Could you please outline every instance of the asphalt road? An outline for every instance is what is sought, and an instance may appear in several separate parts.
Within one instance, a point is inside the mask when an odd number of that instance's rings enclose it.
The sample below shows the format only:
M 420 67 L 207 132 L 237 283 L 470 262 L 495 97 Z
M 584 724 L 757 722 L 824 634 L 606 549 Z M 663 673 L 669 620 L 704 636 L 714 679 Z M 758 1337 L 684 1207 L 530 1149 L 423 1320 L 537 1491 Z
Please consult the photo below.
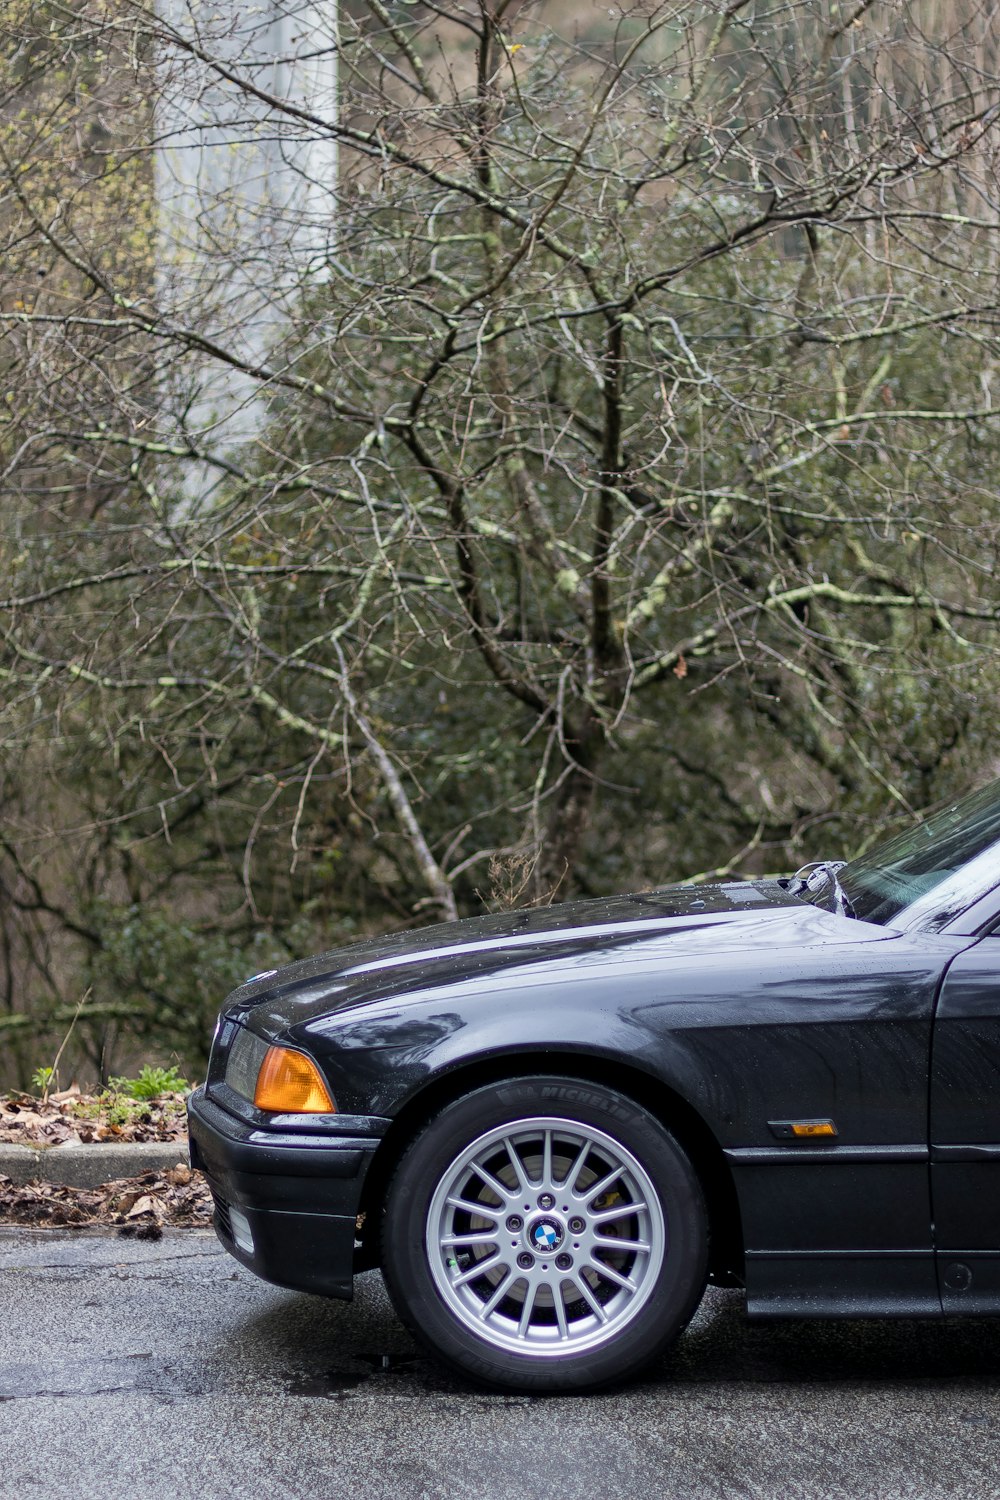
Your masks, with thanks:
M 420 1356 L 395 1320 L 377 1273 L 360 1279 L 353 1305 L 298 1296 L 268 1287 L 230 1261 L 205 1231 L 172 1232 L 152 1245 L 101 1233 L 37 1233 L 0 1229 L 0 1497 L 120 1500 L 122 1496 L 348 1500 L 659 1500 L 669 1496 L 892 1500 L 896 1497 L 1000 1497 L 1000 1323 L 748 1324 L 736 1294 L 712 1292 L 674 1354 L 638 1386 L 603 1396 L 547 1398 L 487 1394 L 453 1381 Z

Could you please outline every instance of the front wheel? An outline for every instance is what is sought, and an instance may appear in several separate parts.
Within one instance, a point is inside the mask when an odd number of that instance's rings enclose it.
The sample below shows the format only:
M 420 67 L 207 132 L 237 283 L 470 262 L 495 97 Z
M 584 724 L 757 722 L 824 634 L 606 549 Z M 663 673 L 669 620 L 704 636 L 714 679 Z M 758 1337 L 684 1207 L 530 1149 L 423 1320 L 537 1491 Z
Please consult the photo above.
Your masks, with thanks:
M 426 1126 L 401 1159 L 388 1193 L 383 1232 L 383 1272 L 398 1312 L 414 1334 L 446 1361 L 487 1384 L 533 1390 L 596 1388 L 632 1375 L 660 1353 L 684 1327 L 702 1295 L 706 1280 L 707 1224 L 701 1188 L 688 1158 L 673 1137 L 647 1112 L 614 1090 L 559 1077 L 532 1077 L 487 1086 L 454 1102 Z

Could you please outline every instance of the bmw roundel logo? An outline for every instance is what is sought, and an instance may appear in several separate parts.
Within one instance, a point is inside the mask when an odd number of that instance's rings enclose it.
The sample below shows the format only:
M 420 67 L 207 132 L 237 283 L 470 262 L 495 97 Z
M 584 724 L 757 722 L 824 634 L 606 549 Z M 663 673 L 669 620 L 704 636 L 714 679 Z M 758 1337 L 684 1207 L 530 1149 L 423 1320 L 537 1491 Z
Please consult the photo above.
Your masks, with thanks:
M 557 1227 L 550 1222 L 541 1221 L 533 1228 L 533 1238 L 536 1249 L 542 1252 L 553 1251 L 561 1241 L 562 1236 Z

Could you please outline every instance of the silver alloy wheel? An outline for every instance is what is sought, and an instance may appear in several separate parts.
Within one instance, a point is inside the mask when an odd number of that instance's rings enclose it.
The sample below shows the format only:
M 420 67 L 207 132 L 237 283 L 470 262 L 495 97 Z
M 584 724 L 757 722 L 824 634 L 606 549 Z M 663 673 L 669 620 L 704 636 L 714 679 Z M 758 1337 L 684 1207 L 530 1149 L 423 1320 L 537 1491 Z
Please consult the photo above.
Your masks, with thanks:
M 664 1216 L 653 1181 L 637 1159 L 619 1142 L 594 1127 L 563 1118 L 541 1116 L 510 1122 L 481 1135 L 455 1157 L 440 1179 L 427 1214 L 426 1243 L 430 1269 L 446 1308 L 494 1347 L 539 1356 L 564 1356 L 608 1344 L 636 1317 L 655 1288 L 668 1246 Z

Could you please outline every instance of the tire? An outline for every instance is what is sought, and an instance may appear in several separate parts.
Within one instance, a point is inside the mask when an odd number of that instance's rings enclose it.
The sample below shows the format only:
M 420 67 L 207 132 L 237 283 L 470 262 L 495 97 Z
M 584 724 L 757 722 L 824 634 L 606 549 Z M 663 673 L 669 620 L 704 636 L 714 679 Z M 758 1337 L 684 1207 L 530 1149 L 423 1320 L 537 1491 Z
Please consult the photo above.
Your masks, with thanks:
M 631 1377 L 656 1358 L 685 1327 L 702 1296 L 707 1278 L 707 1218 L 701 1188 L 691 1163 L 674 1138 L 646 1111 L 611 1089 L 563 1077 L 522 1077 L 478 1089 L 445 1107 L 410 1144 L 389 1185 L 383 1222 L 383 1273 L 398 1314 L 416 1338 L 449 1365 L 489 1386 L 538 1392 L 595 1389 Z

